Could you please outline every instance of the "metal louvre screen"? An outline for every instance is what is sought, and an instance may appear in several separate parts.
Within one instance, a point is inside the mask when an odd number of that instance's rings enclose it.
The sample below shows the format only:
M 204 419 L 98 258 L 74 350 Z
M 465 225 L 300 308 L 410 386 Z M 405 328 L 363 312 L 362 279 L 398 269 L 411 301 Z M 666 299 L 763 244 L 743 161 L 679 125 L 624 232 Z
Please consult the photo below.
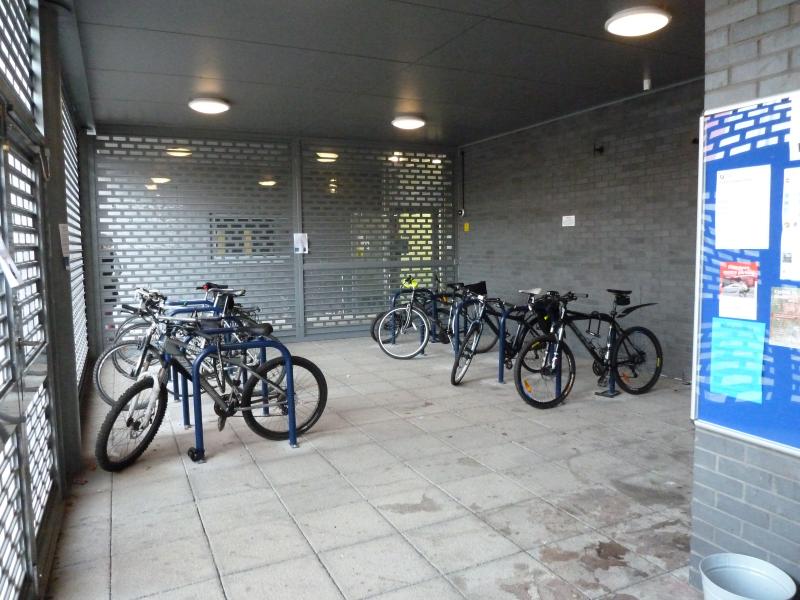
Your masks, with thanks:
M 31 20 L 27 0 L 0 0 L 0 72 L 29 110 L 33 109 L 33 78 L 31 48 Z
M 452 279 L 455 273 L 454 208 L 451 159 L 445 154 L 424 152 L 402 152 L 391 149 L 336 147 L 311 144 L 304 146 L 302 160 L 303 228 L 309 237 L 309 250 L 304 266 L 305 329 L 308 334 L 364 328 L 379 311 L 384 310 L 392 291 L 398 289 L 403 275 L 412 274 L 430 287 L 435 272 L 443 281 Z
M 99 135 L 96 139 L 96 160 L 98 229 L 104 332 L 105 343 L 110 342 L 122 318 L 114 312 L 115 305 L 130 301 L 137 286 L 156 288 L 172 297 L 198 297 L 195 287 L 208 280 L 248 290 L 241 303 L 262 307 L 260 318 L 271 321 L 278 332 L 294 332 L 295 320 L 294 258 L 292 254 L 292 213 L 291 160 L 289 143 L 186 139 L 122 135 Z
M 88 352 L 88 341 L 82 242 L 79 189 L 78 150 L 76 133 L 70 113 L 62 95 L 61 104 L 62 126 L 64 145 L 65 180 L 67 212 L 67 222 L 69 237 L 69 265 L 71 277 L 71 293 L 73 316 L 73 330 L 76 365 L 76 380 L 80 386 Z
M 0 453 L 0 600 L 11 600 L 19 597 L 27 568 L 26 562 L 23 520 L 23 505 L 16 434 L 4 439 L 3 447 Z
M 23 391 L 25 396 L 31 395 L 32 399 L 27 407 L 25 417 L 25 429 L 27 436 L 31 498 L 33 511 L 34 529 L 38 532 L 53 483 L 52 471 L 53 467 L 52 438 L 52 428 L 49 418 L 49 394 L 44 379 L 46 375 L 46 365 L 39 377 L 33 376 L 26 377 L 25 383 L 26 387 Z M 33 389 L 27 389 L 27 385 L 33 385 Z M 37 380 L 41 382 L 36 386 Z

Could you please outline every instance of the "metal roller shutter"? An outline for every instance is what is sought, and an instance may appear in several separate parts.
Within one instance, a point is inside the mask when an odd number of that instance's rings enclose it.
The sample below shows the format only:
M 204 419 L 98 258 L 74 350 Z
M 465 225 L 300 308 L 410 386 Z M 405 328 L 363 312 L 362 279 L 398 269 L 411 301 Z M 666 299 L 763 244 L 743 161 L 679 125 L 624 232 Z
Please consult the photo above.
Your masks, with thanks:
M 1 0 L 0 5 L 0 75 L 10 86 L 24 103 L 29 112 L 33 112 L 33 87 L 31 45 L 31 22 L 27 0 Z
M 79 190 L 78 149 L 76 132 L 70 113 L 62 95 L 61 105 L 62 127 L 64 146 L 65 180 L 67 212 L 67 222 L 69 237 L 69 266 L 71 277 L 71 292 L 73 316 L 73 330 L 76 365 L 76 381 L 80 384 L 86 363 L 88 347 L 87 319 L 84 282 L 84 264 L 83 257 Z
M 290 148 L 288 143 L 253 142 L 116 135 L 98 135 L 96 141 L 97 208 L 104 336 L 106 344 L 112 339 L 122 317 L 114 307 L 130 300 L 136 286 L 155 288 L 173 297 L 197 297 L 195 287 L 207 280 L 248 289 L 243 303 L 262 307 L 261 318 L 271 321 L 278 332 L 294 332 L 295 324 L 294 258 L 292 254 L 292 197 Z
M 435 273 L 444 281 L 454 278 L 455 271 L 454 214 L 451 159 L 445 153 L 405 152 L 380 148 L 338 147 L 309 143 L 303 148 L 302 207 L 303 229 L 308 233 L 310 251 L 304 262 L 305 327 L 308 334 L 364 329 L 379 310 L 384 310 L 391 292 L 398 288 L 403 275 L 412 274 L 429 287 Z

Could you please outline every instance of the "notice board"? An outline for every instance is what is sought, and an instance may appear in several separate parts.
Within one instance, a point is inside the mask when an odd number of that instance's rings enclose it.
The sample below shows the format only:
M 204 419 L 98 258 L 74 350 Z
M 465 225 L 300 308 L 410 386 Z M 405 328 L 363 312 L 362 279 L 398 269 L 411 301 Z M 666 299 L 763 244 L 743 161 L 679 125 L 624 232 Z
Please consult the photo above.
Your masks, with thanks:
M 700 121 L 700 151 L 697 266 L 693 394 L 693 416 L 699 426 L 719 430 L 760 444 L 795 453 L 800 452 L 800 91 L 706 112 Z

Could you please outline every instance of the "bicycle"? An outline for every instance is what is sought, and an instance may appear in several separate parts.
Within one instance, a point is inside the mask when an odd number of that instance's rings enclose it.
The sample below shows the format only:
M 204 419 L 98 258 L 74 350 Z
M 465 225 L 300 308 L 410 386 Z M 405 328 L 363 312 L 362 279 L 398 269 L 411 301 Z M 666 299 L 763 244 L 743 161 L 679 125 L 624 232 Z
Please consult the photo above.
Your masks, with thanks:
M 504 314 L 506 319 L 517 323 L 517 329 L 512 333 L 507 330 L 504 333 L 505 338 L 502 350 L 506 369 L 511 369 L 515 358 L 519 352 L 531 339 L 544 333 L 541 323 L 546 322 L 547 316 L 536 297 L 542 291 L 538 289 L 518 290 L 529 295 L 526 304 L 514 305 L 498 299 L 488 299 L 480 295 L 476 297 L 477 312 L 469 323 L 467 333 L 460 345 L 451 372 L 451 385 L 459 385 L 467 371 L 475 354 L 480 353 L 480 341 L 488 325 L 493 328 L 493 321 L 485 316 L 503 319 Z M 498 336 L 494 336 L 492 347 L 500 333 L 498 330 Z
M 128 321 L 135 319 L 137 323 L 147 324 L 147 329 L 139 329 L 137 339 L 119 342 L 105 349 L 95 363 L 92 374 L 94 384 L 102 400 L 112 406 L 121 392 L 145 370 L 154 359 L 147 350 L 150 338 L 159 332 L 159 316 L 167 313 L 196 315 L 202 312 L 209 312 L 222 315 L 230 325 L 253 325 L 257 322 L 252 318 L 259 309 L 245 309 L 236 304 L 232 298 L 243 296 L 245 290 L 230 290 L 225 287 L 208 289 L 207 284 L 200 289 L 206 289 L 206 299 L 167 303 L 165 296 L 160 293 L 141 289 L 137 290 L 137 295 L 141 298 L 139 306 L 122 305 L 122 310 L 132 314 Z
M 632 394 L 642 394 L 652 389 L 661 373 L 663 362 L 663 353 L 657 337 L 648 329 L 639 326 L 623 329 L 618 320 L 641 308 L 656 304 L 651 302 L 630 307 L 630 290 L 608 289 L 614 297 L 611 313 L 584 313 L 567 309 L 568 303 L 589 296 L 585 294 L 547 292 L 548 305 L 546 309 L 551 316 L 551 332 L 535 339 L 521 352 L 514 369 L 515 384 L 519 394 L 525 402 L 538 408 L 551 408 L 563 402 L 573 387 L 575 375 L 575 359 L 565 341 L 566 328 L 570 329 L 593 358 L 593 371 L 598 377 L 598 384 L 604 386 L 610 376 L 622 390 Z M 589 321 L 586 332 L 590 337 L 600 338 L 600 327 L 604 322 L 608 327 L 604 346 L 594 344 L 584 336 L 575 323 L 580 321 Z M 537 366 L 526 373 L 522 372 L 522 364 Z M 629 306 L 621 312 L 616 311 L 619 306 Z M 598 324 L 594 330 L 591 323 L 596 320 Z
M 174 368 L 195 388 L 195 425 L 198 444 L 187 452 L 192 461 L 204 460 L 202 422 L 199 397 L 204 392 L 212 398 L 218 419 L 218 429 L 222 430 L 228 419 L 240 413 L 248 427 L 259 436 L 274 440 L 289 439 L 292 432 L 290 423 L 296 420 L 296 431 L 301 434 L 311 428 L 321 417 L 327 402 L 327 384 L 323 374 L 313 362 L 300 356 L 292 357 L 279 341 L 267 338 L 273 331 L 269 323 L 243 327 L 222 327 L 223 319 L 201 320 L 178 317 L 163 317 L 171 331 L 168 335 L 150 344 L 150 351 L 158 357 L 160 369 L 157 374 L 147 374 L 130 386 L 115 403 L 100 428 L 95 446 L 95 454 L 99 467 L 109 471 L 119 471 L 133 464 L 144 452 L 155 437 L 165 414 L 169 373 Z M 277 348 L 283 357 L 253 364 L 248 352 L 251 348 Z M 191 340 L 198 338 L 205 341 L 203 351 L 194 359 L 189 352 Z M 286 364 L 291 364 L 291 375 L 287 376 Z

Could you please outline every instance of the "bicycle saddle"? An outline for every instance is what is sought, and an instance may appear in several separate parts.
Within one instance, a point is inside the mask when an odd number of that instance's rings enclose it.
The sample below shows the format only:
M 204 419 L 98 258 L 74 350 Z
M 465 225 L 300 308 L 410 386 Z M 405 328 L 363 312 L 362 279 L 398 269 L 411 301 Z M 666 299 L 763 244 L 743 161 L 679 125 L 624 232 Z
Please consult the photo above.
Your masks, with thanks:
M 256 336 L 269 336 L 273 333 L 274 329 L 271 323 L 265 322 L 255 325 L 247 326 L 243 328 L 250 334 Z
M 214 289 L 218 290 L 221 289 L 227 289 L 228 286 L 211 282 L 206 282 L 195 289 L 209 291 L 207 290 Z
M 617 295 L 629 295 L 633 292 L 630 290 L 623 290 L 611 289 L 607 289 L 608 292 Z
M 522 293 L 530 295 L 537 295 L 541 293 L 542 292 L 541 288 L 533 288 L 531 289 L 519 290 L 519 293 Z
M 239 297 L 244 296 L 247 290 L 241 289 L 236 290 L 224 289 L 212 289 L 218 296 L 222 296 Z

